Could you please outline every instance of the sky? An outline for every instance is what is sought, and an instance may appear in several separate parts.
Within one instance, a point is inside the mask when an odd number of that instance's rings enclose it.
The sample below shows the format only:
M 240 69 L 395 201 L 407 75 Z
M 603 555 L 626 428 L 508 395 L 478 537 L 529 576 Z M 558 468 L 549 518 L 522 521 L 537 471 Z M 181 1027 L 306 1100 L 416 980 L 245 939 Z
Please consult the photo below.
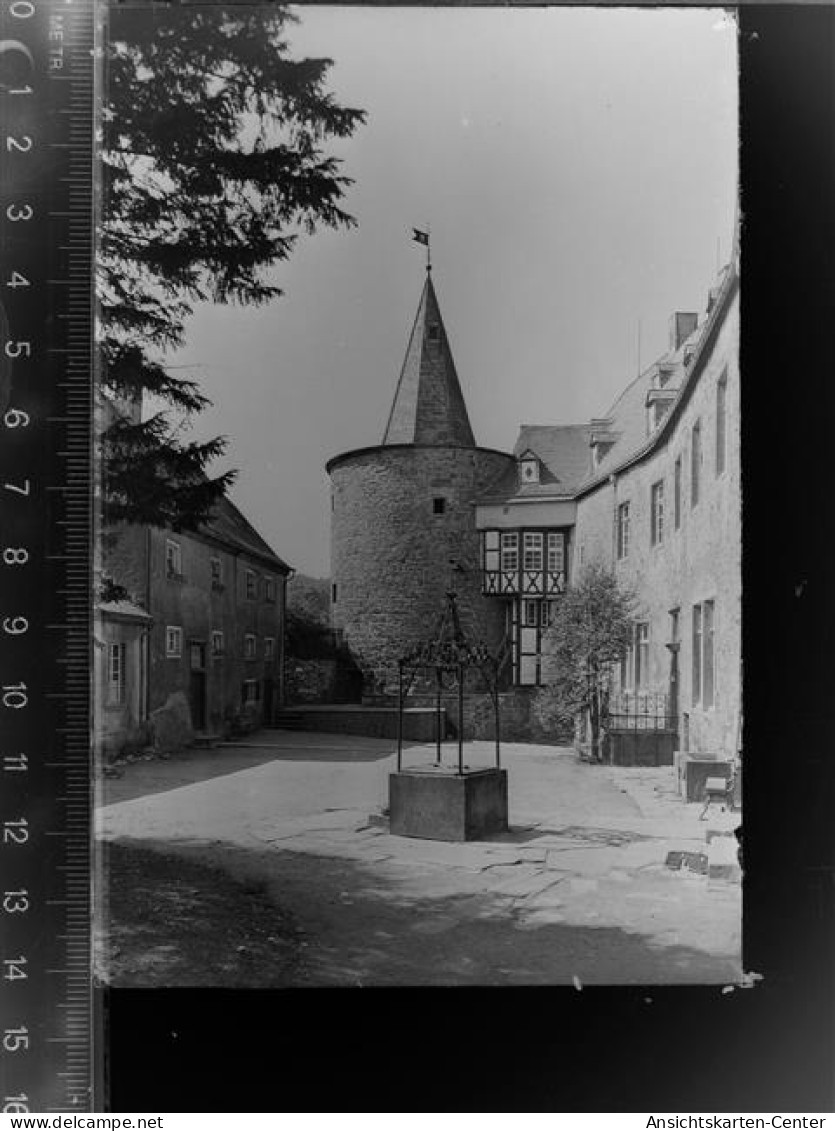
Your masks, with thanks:
M 568 424 L 603 415 L 632 377 L 667 349 L 669 316 L 676 310 L 703 312 L 718 267 L 730 254 L 737 190 L 737 27 L 722 9 L 502 8 L 396 8 L 306 7 L 288 37 L 296 54 L 333 58 L 329 87 L 341 103 L 365 109 L 369 118 L 350 140 L 330 145 L 354 183 L 343 202 L 359 227 L 302 238 L 292 259 L 274 272 L 284 296 L 260 310 L 200 306 L 189 321 L 185 348 L 166 360 L 197 380 L 214 405 L 194 421 L 190 438 L 227 435 L 228 453 L 213 470 L 239 469 L 231 497 L 279 555 L 298 571 L 324 577 L 329 573 L 329 484 L 324 465 L 334 454 L 380 443 L 425 277 L 425 252 L 411 240 L 412 227 L 431 227 L 433 279 L 476 439 L 482 446 L 511 450 L 521 423 Z

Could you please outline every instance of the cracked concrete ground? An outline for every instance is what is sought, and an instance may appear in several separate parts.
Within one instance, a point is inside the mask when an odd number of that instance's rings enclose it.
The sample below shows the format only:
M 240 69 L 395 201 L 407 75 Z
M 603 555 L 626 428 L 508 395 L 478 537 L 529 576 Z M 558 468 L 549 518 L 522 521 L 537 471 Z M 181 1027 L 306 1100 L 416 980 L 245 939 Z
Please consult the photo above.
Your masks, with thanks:
M 178 852 L 263 880 L 275 901 L 294 915 L 306 940 L 307 959 L 297 984 L 436 984 L 558 982 L 604 983 L 732 982 L 741 979 L 741 885 L 664 866 L 668 851 L 706 852 L 706 828 L 734 823 L 729 814 L 700 823 L 700 805 L 685 805 L 677 795 L 672 769 L 619 769 L 582 764 L 568 749 L 507 744 L 501 754 L 509 776 L 510 833 L 487 841 L 455 844 L 391 836 L 383 816 L 394 752 L 386 740 L 271 731 L 238 745 L 127 766 L 123 777 L 105 780 L 98 825 L 101 838 Z M 471 743 L 466 756 L 471 765 L 490 764 L 491 744 Z M 431 757 L 424 747 L 406 752 L 411 763 Z

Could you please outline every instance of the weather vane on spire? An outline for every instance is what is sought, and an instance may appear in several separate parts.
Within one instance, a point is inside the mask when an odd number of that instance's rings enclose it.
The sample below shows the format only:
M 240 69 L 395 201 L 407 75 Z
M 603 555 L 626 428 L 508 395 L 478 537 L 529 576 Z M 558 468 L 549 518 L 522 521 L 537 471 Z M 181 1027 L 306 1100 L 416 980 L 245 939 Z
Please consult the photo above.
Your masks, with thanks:
M 413 241 L 421 244 L 426 247 L 426 267 L 427 271 L 431 271 L 430 229 L 427 223 L 425 231 L 413 227 Z

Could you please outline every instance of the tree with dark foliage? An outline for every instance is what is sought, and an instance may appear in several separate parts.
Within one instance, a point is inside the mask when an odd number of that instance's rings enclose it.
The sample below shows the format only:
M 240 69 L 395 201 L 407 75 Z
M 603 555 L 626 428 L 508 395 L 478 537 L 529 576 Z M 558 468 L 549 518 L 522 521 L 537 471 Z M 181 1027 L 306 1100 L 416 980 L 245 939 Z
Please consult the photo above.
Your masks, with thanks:
M 562 721 L 568 722 L 583 714 L 588 719 L 590 731 L 590 754 L 593 760 L 602 761 L 602 726 L 612 666 L 620 660 L 632 640 L 637 601 L 634 592 L 620 583 L 614 573 L 603 566 L 593 564 L 586 567 L 575 582 L 555 604 L 555 612 L 544 641 L 543 680 L 545 684 L 542 694 L 544 705 Z
M 340 161 L 324 150 L 330 139 L 350 137 L 365 113 L 339 105 L 325 87 L 331 59 L 291 59 L 285 34 L 295 17 L 280 6 L 155 5 L 151 7 L 113 7 L 109 10 L 102 120 L 102 202 L 97 259 L 103 394 L 131 404 L 143 392 L 166 407 L 143 422 L 121 414 L 109 422 L 102 436 L 105 520 L 147 523 L 181 529 L 197 528 L 235 477 L 232 471 L 210 479 L 206 468 L 226 447 L 223 437 L 201 443 L 185 441 L 168 413 L 197 413 L 208 403 L 195 382 L 172 374 L 162 358 L 183 343 L 185 322 L 195 302 L 263 304 L 282 294 L 268 270 L 289 258 L 299 236 L 321 227 L 348 228 L 356 222 L 340 205 L 350 179 L 340 173 Z

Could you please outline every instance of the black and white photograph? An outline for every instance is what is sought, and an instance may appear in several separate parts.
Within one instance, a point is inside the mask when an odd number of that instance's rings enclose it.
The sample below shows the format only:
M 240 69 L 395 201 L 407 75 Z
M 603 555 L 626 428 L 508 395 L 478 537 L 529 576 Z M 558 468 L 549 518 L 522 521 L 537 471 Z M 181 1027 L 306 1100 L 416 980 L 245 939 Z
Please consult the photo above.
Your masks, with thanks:
M 720 8 L 278 6 L 126 4 L 102 13 L 96 256 L 97 329 L 94 698 L 96 768 L 95 974 L 109 988 L 747 986 L 743 959 L 743 500 L 739 357 L 741 280 L 737 15 Z

